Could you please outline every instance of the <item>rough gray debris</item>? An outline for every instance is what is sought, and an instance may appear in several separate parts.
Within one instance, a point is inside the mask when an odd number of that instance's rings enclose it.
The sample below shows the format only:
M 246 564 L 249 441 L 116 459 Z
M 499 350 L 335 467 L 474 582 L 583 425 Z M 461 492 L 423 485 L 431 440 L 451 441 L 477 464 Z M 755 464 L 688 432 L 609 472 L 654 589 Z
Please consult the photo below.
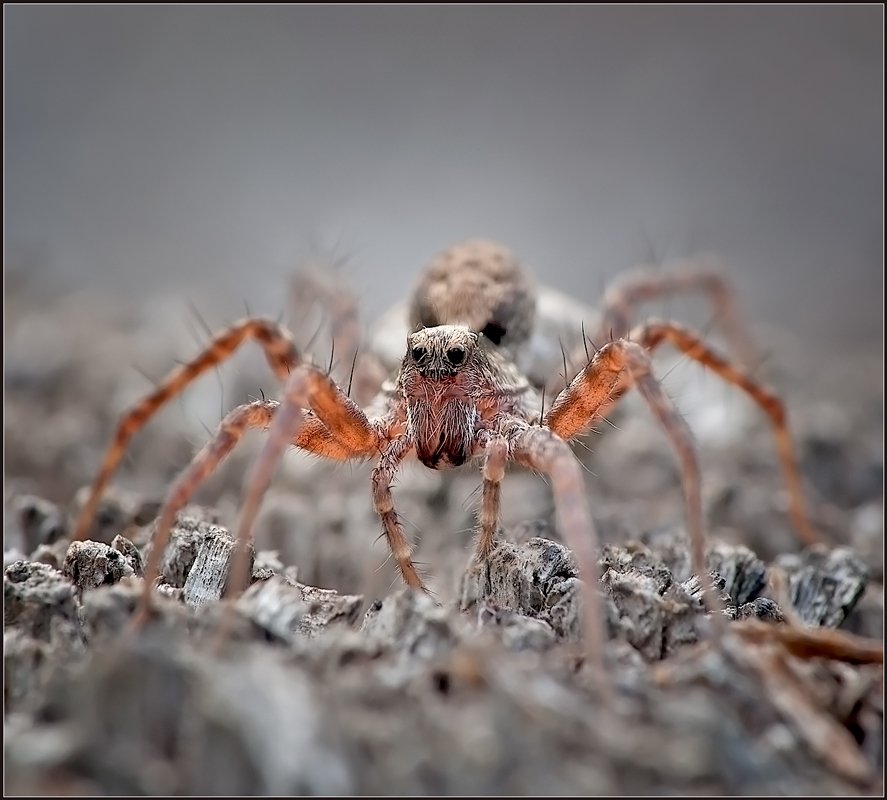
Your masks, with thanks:
M 65 540 L 61 540 L 52 544 L 40 544 L 32 553 L 28 560 L 46 564 L 60 570 L 62 569 L 68 550 L 68 542 Z
M 112 540 L 111 547 L 122 554 L 125 560 L 129 565 L 132 570 L 132 573 L 138 577 L 142 577 L 143 573 L 143 560 L 140 552 L 134 543 L 121 535 L 118 535 Z
M 139 638 L 122 637 L 115 647 L 98 648 L 80 668 L 58 676 L 44 691 L 34 723 L 22 725 L 6 746 L 8 787 L 13 791 L 32 791 L 78 779 L 119 794 L 309 793 L 404 794 L 651 794 L 666 784 L 676 792 L 758 794 L 794 790 L 821 793 L 858 792 L 877 783 L 877 772 L 845 726 L 827 688 L 835 679 L 831 668 L 810 671 L 796 664 L 791 703 L 774 701 L 782 687 L 771 675 L 770 657 L 731 638 L 726 655 L 688 650 L 655 677 L 634 672 L 629 692 L 608 709 L 583 685 L 557 649 L 543 662 L 535 651 L 512 652 L 421 595 L 401 591 L 371 614 L 364 629 L 377 646 L 330 669 L 330 664 L 256 642 L 229 646 L 221 659 L 205 641 L 175 627 L 151 627 Z M 876 717 L 873 683 L 864 679 L 853 688 L 858 706 Z M 877 734 L 877 720 L 855 715 L 862 741 Z M 342 640 L 323 636 L 317 648 L 342 647 Z M 116 585 L 91 594 L 114 593 Z
M 774 386 L 789 408 L 812 517 L 827 541 L 853 549 L 869 569 L 870 582 L 857 602 L 855 586 L 866 578 L 838 551 L 781 562 L 788 600 L 773 591 L 776 556 L 803 551 L 787 519 L 771 431 L 756 409 L 745 416 L 726 388 L 701 395 L 661 362 L 654 367 L 698 436 L 711 570 L 727 598 L 724 639 L 715 647 L 700 600 L 701 583 L 690 572 L 678 471 L 666 438 L 641 401 L 620 403 L 621 418 L 577 452 L 587 466 L 588 497 L 603 540 L 601 593 L 610 634 L 604 652 L 615 692 L 605 703 L 589 661 L 575 644 L 581 627 L 575 564 L 558 539 L 546 482 L 511 469 L 503 484 L 503 534 L 492 572 L 475 566 L 462 575 L 470 544 L 477 473 L 468 468 L 446 473 L 404 469 L 394 496 L 437 597 L 395 590 L 380 527 L 369 500 L 370 466 L 334 467 L 288 456 L 267 502 L 287 497 L 287 511 L 256 531 L 260 546 L 281 554 L 255 558 L 249 599 L 208 601 L 198 613 L 184 602 L 185 584 L 208 533 L 237 518 L 245 474 L 264 438 L 245 439 L 200 493 L 221 511 L 187 507 L 180 515 L 154 597 L 154 614 L 137 633 L 132 617 L 145 587 L 127 538 L 145 563 L 160 498 L 205 439 L 198 422 L 219 407 L 212 380 L 190 388 L 132 440 L 115 484 L 138 488 L 138 494 L 109 488 L 91 538 L 111 545 L 137 573 L 81 592 L 60 570 L 66 552 L 42 540 L 54 506 L 31 528 L 32 542 L 8 541 L 4 620 L 5 788 L 8 794 L 152 794 L 829 795 L 883 794 L 883 680 L 876 642 L 854 663 L 792 655 L 810 644 L 790 639 L 810 634 L 840 657 L 848 629 L 883 639 L 883 361 L 857 360 L 855 351 L 830 361 L 790 357 Z M 194 344 L 173 345 L 137 320 L 157 320 L 157 311 L 106 304 L 105 314 L 10 303 L 22 324 L 53 336 L 26 336 L 6 399 L 6 472 L 23 494 L 65 504 L 94 475 L 123 408 L 147 389 L 118 365 L 135 359 L 159 376 Z M 225 400 L 255 394 L 268 372 L 262 359 L 243 359 L 248 377 L 226 379 Z M 698 424 L 713 410 L 728 417 L 729 436 L 707 436 Z M 797 604 L 840 631 L 795 625 Z M 846 365 L 831 401 L 812 383 Z M 303 581 L 348 592 L 347 596 L 295 585 L 296 566 Z M 378 600 L 362 618 L 358 592 Z M 7 501 L 7 528 L 19 530 L 20 520 Z M 68 528 L 78 508 L 59 505 Z M 216 634 L 225 624 L 230 635 L 220 650 Z M 185 425 L 173 420 L 183 408 L 192 419 Z
M 305 618 L 308 612 L 308 605 L 303 601 L 301 592 L 283 577 L 273 575 L 266 579 L 257 581 L 235 602 L 239 611 L 273 636 L 281 640 L 291 642 L 298 636 L 301 621 Z
M 62 572 L 77 588 L 80 592 L 106 584 L 113 584 L 125 577 L 133 575 L 134 571 L 130 561 L 119 551 L 106 544 L 89 541 L 75 541 L 70 544 L 63 565 Z
M 28 557 L 21 550 L 14 548 L 4 550 L 4 570 L 13 564 L 19 561 L 29 561 Z M 56 568 L 60 568 L 60 563 L 58 566 L 54 564 L 48 564 Z
M 31 553 L 41 545 L 51 545 L 64 539 L 67 534 L 67 528 L 64 511 L 57 505 L 43 498 L 30 494 L 13 495 L 8 501 L 11 513 L 7 518 L 7 522 L 11 523 L 4 534 L 11 540 L 18 538 L 21 548 L 24 552 Z
M 764 590 L 767 583 L 767 568 L 765 563 L 746 546 L 713 540 L 706 548 L 706 564 L 710 572 L 720 576 L 727 603 L 734 606 L 741 606 L 756 599 Z M 692 575 L 688 542 L 682 533 L 660 537 L 654 547 L 657 556 L 675 579 L 684 582 Z M 629 543 L 628 548 L 637 551 L 640 545 Z
M 791 553 L 777 558 L 777 565 L 788 574 L 791 602 L 799 616 L 807 624 L 838 628 L 856 604 L 866 587 L 869 577 L 869 571 L 858 555 L 848 548 L 827 549 L 811 548 L 797 555 Z
M 282 576 L 273 576 L 265 580 L 255 582 L 236 602 L 238 610 L 258 625 L 279 639 L 292 642 L 301 637 L 312 637 L 334 624 L 354 625 L 358 619 L 363 603 L 363 596 L 340 595 L 336 592 L 309 586 L 292 581 Z
M 251 543 L 247 549 L 247 568 L 243 574 L 247 576 L 243 585 L 237 587 L 229 586 L 229 580 L 237 545 L 235 538 L 222 528 L 207 530 L 200 539 L 196 556 L 189 570 L 185 581 L 183 598 L 185 603 L 198 611 L 209 603 L 220 599 L 229 588 L 241 592 L 245 589 L 252 573 L 255 550 Z
M 29 708 L 37 703 L 46 684 L 56 670 L 53 648 L 47 642 L 32 637 L 18 628 L 12 628 L 4 631 L 4 696 L 5 710 L 7 714 Z
M 701 584 L 695 575 L 679 583 L 662 558 L 640 543 L 630 543 L 627 548 L 605 545 L 600 562 L 601 580 L 604 591 L 601 599 L 607 614 L 610 635 L 628 641 L 646 660 L 662 660 L 681 647 L 698 641 L 707 629 Z M 492 552 L 489 569 L 470 561 L 461 584 L 461 608 L 509 609 L 543 622 L 558 638 L 576 642 L 582 629 L 579 583 L 572 554 L 560 543 L 532 536 L 522 544 L 499 542 Z M 713 576 L 728 618 L 779 620 L 783 617 L 775 601 L 755 597 L 763 585 L 765 566 L 746 548 L 717 544 L 708 553 L 708 564 L 718 566 L 729 575 L 730 584 L 716 572 Z M 666 548 L 667 557 L 675 557 L 672 546 Z
M 509 609 L 499 609 L 487 602 L 477 608 L 479 626 L 498 629 L 503 643 L 510 650 L 545 650 L 554 645 L 557 639 L 554 629 L 547 623 L 541 620 L 532 618 Z
M 737 640 L 725 654 L 711 653 L 697 579 L 677 580 L 656 552 L 641 545 L 605 548 L 601 557 L 602 585 L 611 635 L 607 661 L 619 665 L 616 705 L 606 710 L 579 669 L 571 642 L 578 627 L 578 582 L 572 554 L 556 542 L 532 536 L 522 544 L 498 543 L 489 572 L 470 563 L 462 582 L 463 611 L 406 588 L 373 603 L 358 626 L 363 599 L 293 582 L 279 575 L 257 580 L 237 602 L 206 600 L 199 613 L 182 600 L 156 597 L 155 618 L 136 634 L 131 619 L 144 583 L 133 575 L 90 588 L 109 552 L 122 553 L 94 542 L 73 547 L 68 577 L 42 564 L 18 563 L 7 571 L 7 699 L 23 716 L 5 754 L 10 787 L 27 793 L 63 785 L 124 794 L 299 793 L 649 793 L 664 785 L 681 792 L 849 791 L 876 782 L 874 747 L 884 720 L 864 668 L 846 668 L 844 681 L 856 688 L 832 709 L 811 702 L 835 681 L 827 664 L 812 672 L 796 663 L 791 679 L 781 678 L 768 648 Z M 193 581 L 229 556 L 234 542 L 229 533 L 197 522 L 198 554 L 184 582 Z M 88 644 L 75 659 L 35 624 L 33 597 Z M 779 617 L 773 601 L 760 597 L 728 612 L 737 619 Z M 221 659 L 214 640 L 224 619 L 234 623 Z M 652 676 L 650 661 L 667 671 Z M 822 562 L 840 569 L 841 558 Z M 745 552 L 735 562 L 754 563 Z
M 664 659 L 681 646 L 697 642 L 700 637 L 700 621 L 704 616 L 698 599 L 680 584 L 672 583 L 664 590 L 654 577 L 631 570 L 619 573 L 611 569 L 604 574 L 603 582 L 618 611 L 617 634 L 625 639 L 649 661 Z
M 439 605 L 426 594 L 407 589 L 401 589 L 385 599 L 374 602 L 365 615 L 361 629 L 372 641 L 384 643 L 407 657 L 414 656 L 426 660 L 444 652 L 457 636 L 452 611 Z
M 785 622 L 786 618 L 775 602 L 767 598 L 758 598 L 753 601 L 745 603 L 738 607 L 734 606 L 728 607 L 726 611 L 727 616 L 734 620 L 751 619 L 757 619 L 769 622 Z
M 571 552 L 561 544 L 538 537 L 531 537 L 525 544 L 519 545 L 507 540 L 497 542 L 491 552 L 488 564 L 479 564 L 472 560 L 463 577 L 460 590 L 460 605 L 463 610 L 471 608 L 480 600 L 489 600 L 499 607 L 517 610 L 523 613 L 540 614 L 546 609 L 549 594 L 566 580 L 575 577 L 577 573 L 575 561 Z
M 179 513 L 170 533 L 170 540 L 161 559 L 160 568 L 160 578 L 172 587 L 183 588 L 203 542 L 210 533 L 222 531 L 218 524 L 217 516 L 209 510 L 194 506 L 186 508 Z M 150 535 L 143 551 L 144 560 L 148 561 L 153 546 L 152 541 L 156 523 L 149 527 Z
M 110 544 L 115 536 L 125 534 L 132 538 L 136 536 L 134 529 L 146 526 L 157 516 L 159 505 L 158 500 L 145 498 L 141 494 L 114 487 L 109 489 L 101 499 L 88 535 L 91 540 Z M 69 517 L 72 526 L 88 496 L 89 487 L 84 486 L 76 493 Z
M 724 582 L 723 590 L 727 595 L 734 606 L 744 606 L 760 597 L 761 592 L 765 589 L 767 577 L 766 565 L 748 547 L 727 545 L 715 543 L 707 548 L 706 565 L 710 571 L 719 575 Z
M 19 561 L 7 567 L 4 573 L 4 628 L 15 626 L 17 630 L 35 639 L 53 643 L 59 638 L 64 642 L 79 639 L 79 624 L 77 618 L 76 588 L 65 575 L 50 566 L 31 562 Z
M 78 616 L 77 588 L 59 571 L 45 564 L 20 561 L 8 566 L 4 573 L 4 695 L 6 712 L 35 707 L 47 683 L 60 669 L 64 669 L 84 654 L 84 636 Z
M 881 583 L 868 585 L 856 605 L 849 613 L 845 622 L 841 627 L 849 632 L 883 641 L 884 635 L 884 602 L 885 596 L 884 587 Z
M 277 551 L 273 550 L 264 550 L 256 553 L 253 565 L 252 578 L 253 582 L 262 580 L 266 580 L 275 574 L 283 573 L 286 568 L 281 560 Z M 293 574 L 291 579 L 295 580 L 295 574 Z

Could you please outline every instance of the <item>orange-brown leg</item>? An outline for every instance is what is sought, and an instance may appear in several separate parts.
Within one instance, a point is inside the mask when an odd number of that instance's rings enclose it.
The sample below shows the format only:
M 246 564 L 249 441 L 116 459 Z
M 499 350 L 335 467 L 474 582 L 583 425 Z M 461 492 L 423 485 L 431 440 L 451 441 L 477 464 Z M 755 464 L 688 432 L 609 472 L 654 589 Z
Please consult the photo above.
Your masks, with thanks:
M 296 318 L 309 318 L 312 306 L 319 306 L 332 339 L 346 369 L 344 374 L 339 373 L 334 363 L 332 373 L 338 378 L 347 380 L 351 359 L 360 345 L 361 333 L 357 297 L 339 276 L 337 265 L 312 267 L 295 275 L 291 283 L 292 304 Z
M 716 320 L 724 332 L 728 345 L 734 356 L 747 366 L 755 362 L 755 349 L 750 335 L 739 311 L 734 289 L 718 268 L 703 261 L 690 261 L 666 272 L 650 267 L 641 267 L 626 274 L 608 287 L 604 294 L 601 322 L 595 338 L 598 344 L 611 338 L 615 339 L 628 337 L 637 308 L 642 304 L 672 295 L 697 292 L 706 296 L 713 306 Z
M 577 436 L 592 422 L 600 409 L 611 402 L 616 391 L 625 386 L 621 381 L 625 375 L 630 385 L 638 389 L 665 430 L 680 461 L 693 568 L 702 583 L 707 607 L 714 612 L 720 611 L 720 603 L 709 578 L 705 563 L 705 542 L 702 518 L 701 477 L 692 432 L 652 372 L 650 356 L 640 344 L 619 339 L 602 347 L 587 366 L 558 397 L 542 423 L 565 441 Z M 716 612 L 713 616 L 716 624 L 722 621 Z
M 144 571 L 144 588 L 137 615 L 137 624 L 141 624 L 150 612 L 153 584 L 158 575 L 162 556 L 169 542 L 172 527 L 178 512 L 187 502 L 201 484 L 231 452 L 247 430 L 255 428 L 268 428 L 278 408 L 277 401 L 257 401 L 236 408 L 223 419 L 211 440 L 196 454 L 191 463 L 178 477 L 169 491 L 160 512 L 152 539 L 150 553 Z
M 714 310 L 714 318 L 723 330 L 730 351 L 746 368 L 757 361 L 755 346 L 737 304 L 735 290 L 715 263 L 695 260 L 676 265 L 665 272 L 656 267 L 642 266 L 623 274 L 607 287 L 602 300 L 601 319 L 590 340 L 597 347 L 610 340 L 629 338 L 633 319 L 639 307 L 646 303 L 677 294 L 700 293 L 707 297 Z M 587 364 L 590 358 L 587 340 L 582 346 L 565 355 L 565 365 Z M 546 392 L 556 394 L 563 386 L 563 376 L 553 376 L 546 386 Z M 577 372 L 570 369 L 570 378 Z M 627 390 L 627 386 L 620 390 L 620 394 Z
M 79 540 L 88 537 L 94 515 L 102 494 L 123 456 L 129 441 L 163 405 L 178 395 L 196 378 L 229 358 L 245 340 L 254 339 L 260 344 L 275 375 L 284 381 L 301 359 L 289 333 L 275 322 L 260 318 L 242 320 L 217 335 L 207 347 L 193 360 L 177 368 L 164 378 L 154 391 L 123 414 L 111 444 L 106 452 L 100 471 L 91 488 L 89 496 L 79 515 L 73 538 Z
M 583 609 L 584 647 L 604 698 L 608 699 L 610 687 L 605 667 L 604 654 L 606 641 L 605 618 L 599 595 L 600 576 L 598 567 L 599 541 L 588 506 L 581 466 L 569 446 L 555 432 L 539 426 L 527 426 L 512 432 L 508 437 L 515 460 L 524 466 L 548 476 L 554 497 L 557 526 L 567 545 L 574 553 L 582 582 L 581 586 Z
M 357 296 L 348 286 L 340 274 L 337 265 L 333 264 L 329 269 L 312 268 L 296 275 L 292 283 L 293 307 L 298 318 L 309 317 L 311 307 L 317 305 L 322 309 L 334 352 L 339 355 L 332 361 L 330 373 L 340 385 L 349 386 L 349 395 L 362 405 L 366 405 L 379 393 L 388 372 L 370 349 L 361 350 L 362 333 Z
M 790 515 L 795 529 L 801 540 L 808 545 L 820 543 L 823 539 L 812 529 L 805 507 L 799 469 L 795 456 L 784 404 L 774 392 L 753 378 L 745 371 L 704 343 L 697 334 L 677 324 L 656 321 L 640 326 L 632 334 L 632 339 L 651 351 L 666 342 L 713 371 L 726 381 L 740 388 L 755 401 L 771 420 L 780 460 L 790 498 Z
M 152 541 L 152 548 L 145 570 L 145 587 L 140 606 L 142 619 L 150 609 L 152 587 L 177 514 L 199 487 L 230 453 L 248 430 L 257 428 L 272 429 L 268 440 L 273 447 L 269 455 L 268 446 L 263 450 L 250 481 L 237 535 L 239 542 L 247 541 L 264 489 L 257 491 L 255 474 L 260 471 L 263 488 L 278 460 L 273 457 L 289 443 L 315 454 L 336 460 L 365 456 L 373 451 L 376 439 L 375 433 L 350 400 L 342 395 L 329 378 L 313 367 L 301 366 L 288 383 L 290 403 L 273 400 L 256 401 L 236 408 L 223 419 L 214 435 L 176 480 L 170 490 L 161 509 Z M 303 412 L 294 395 L 303 392 L 306 383 L 320 388 L 305 393 L 307 398 L 333 391 L 334 399 L 317 403 L 326 409 L 325 418 L 337 427 L 338 436 L 334 436 L 327 425 L 311 411 Z M 230 586 L 239 586 L 245 582 L 246 576 L 242 574 L 245 562 L 239 555 L 245 548 L 240 546 L 232 565 Z M 287 436 L 284 445 L 280 447 L 280 435 Z
M 270 427 L 268 438 L 248 477 L 237 532 L 238 545 L 231 570 L 232 586 L 242 586 L 246 579 L 246 543 L 251 540 L 253 525 L 274 472 L 287 446 L 292 442 L 309 451 L 339 459 L 366 458 L 379 451 L 381 440 L 376 424 L 369 421 L 363 412 L 336 384 L 330 376 L 310 364 L 297 367 L 287 382 L 274 420 Z
M 390 486 L 398 467 L 413 445 L 408 436 L 402 435 L 391 443 L 383 453 L 372 475 L 373 506 L 382 521 L 389 546 L 403 580 L 407 585 L 428 592 L 412 561 L 412 549 L 406 538 L 402 524 L 394 507 Z

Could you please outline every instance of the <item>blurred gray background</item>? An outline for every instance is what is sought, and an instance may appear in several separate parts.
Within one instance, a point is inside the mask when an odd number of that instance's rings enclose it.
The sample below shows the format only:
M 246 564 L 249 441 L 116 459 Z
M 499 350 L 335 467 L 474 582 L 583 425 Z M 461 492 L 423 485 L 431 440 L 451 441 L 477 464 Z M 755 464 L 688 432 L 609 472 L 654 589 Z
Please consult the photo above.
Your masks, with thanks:
M 5 5 L 5 259 L 7 276 L 26 270 L 51 294 L 94 287 L 102 292 L 190 297 L 200 304 L 275 313 L 284 306 L 287 275 L 308 255 L 343 255 L 370 318 L 411 287 L 419 268 L 446 245 L 473 234 L 497 238 L 516 251 L 542 280 L 593 303 L 607 277 L 638 262 L 714 250 L 726 259 L 753 317 L 814 337 L 815 347 L 881 346 L 883 254 L 883 10 L 880 5 L 849 7 L 93 7 Z

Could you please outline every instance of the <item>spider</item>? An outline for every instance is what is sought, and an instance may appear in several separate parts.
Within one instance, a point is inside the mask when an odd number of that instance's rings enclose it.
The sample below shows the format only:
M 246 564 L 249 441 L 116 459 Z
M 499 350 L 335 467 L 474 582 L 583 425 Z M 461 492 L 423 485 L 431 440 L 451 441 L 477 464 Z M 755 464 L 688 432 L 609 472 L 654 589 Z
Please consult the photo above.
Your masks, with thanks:
M 668 275 L 644 269 L 628 276 L 607 291 L 595 339 L 606 342 L 590 351 L 583 331 L 583 366 L 544 410 L 544 388 L 526 378 L 518 363 L 534 329 L 536 289 L 514 256 L 500 244 L 471 239 L 445 251 L 423 273 L 409 306 L 409 332 L 398 372 L 381 386 L 374 401 L 363 411 L 325 370 L 304 359 L 286 328 L 265 318 L 247 318 L 219 333 L 196 358 L 170 372 L 157 388 L 123 415 L 77 523 L 74 539 L 86 538 L 100 497 L 133 437 L 163 405 L 183 391 L 194 379 L 227 359 L 246 339 L 256 340 L 283 386 L 281 400 L 263 399 L 238 406 L 224 417 L 214 435 L 171 486 L 161 509 L 145 574 L 140 615 L 150 612 L 152 586 L 177 513 L 250 428 L 268 429 L 268 438 L 248 477 L 237 532 L 241 546 L 232 570 L 231 586 L 245 584 L 244 547 L 275 468 L 289 444 L 334 461 L 375 459 L 371 482 L 373 504 L 400 574 L 407 586 L 426 591 L 393 500 L 391 484 L 402 462 L 413 456 L 431 470 L 452 469 L 474 460 L 481 462 L 482 489 L 475 554 L 482 563 L 488 558 L 498 529 L 501 481 L 510 462 L 546 475 L 554 492 L 556 525 L 575 556 L 583 581 L 586 648 L 601 671 L 604 634 L 598 594 L 597 539 L 585 492 L 581 466 L 568 443 L 610 412 L 627 390 L 637 388 L 669 437 L 680 462 L 694 572 L 705 577 L 700 471 L 690 430 L 652 371 L 651 353 L 666 342 L 746 392 L 770 418 L 789 491 L 794 525 L 805 544 L 819 541 L 805 515 L 799 475 L 782 402 L 733 360 L 717 353 L 694 332 L 674 322 L 648 321 L 631 329 L 631 318 L 639 303 L 677 292 L 699 290 L 711 296 L 734 347 L 747 356 L 749 348 L 725 280 L 714 270 L 696 267 Z M 709 608 L 718 606 L 709 583 L 704 580 Z

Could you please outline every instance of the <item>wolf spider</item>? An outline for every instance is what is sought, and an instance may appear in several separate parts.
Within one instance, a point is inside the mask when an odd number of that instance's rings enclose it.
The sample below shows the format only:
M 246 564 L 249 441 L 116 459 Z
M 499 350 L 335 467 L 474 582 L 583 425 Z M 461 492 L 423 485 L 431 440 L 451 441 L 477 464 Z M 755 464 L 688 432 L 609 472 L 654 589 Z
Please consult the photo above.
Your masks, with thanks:
M 536 290 L 514 256 L 497 244 L 473 239 L 445 251 L 424 271 L 410 305 L 411 326 L 398 375 L 385 383 L 365 412 L 326 371 L 305 360 L 285 327 L 264 318 L 248 318 L 219 333 L 196 358 L 172 371 L 153 392 L 124 413 L 78 521 L 75 538 L 85 538 L 101 495 L 132 438 L 164 404 L 183 391 L 195 378 L 225 361 L 246 340 L 255 339 L 284 387 L 281 400 L 261 399 L 237 407 L 223 418 L 215 434 L 174 482 L 160 511 L 139 608 L 144 616 L 150 609 L 152 586 L 177 513 L 250 428 L 269 429 L 268 439 L 250 474 L 237 531 L 240 545 L 231 578 L 233 587 L 245 584 L 245 544 L 277 463 L 288 445 L 337 461 L 375 458 L 371 481 L 373 502 L 401 577 L 410 587 L 425 590 L 392 498 L 391 483 L 402 462 L 413 455 L 430 469 L 450 469 L 482 457 L 483 483 L 475 557 L 487 560 L 497 530 L 501 485 L 509 461 L 547 475 L 553 491 L 557 526 L 576 556 L 584 587 L 586 646 L 601 669 L 604 634 L 598 593 L 597 538 L 586 498 L 581 467 L 568 443 L 606 415 L 630 387 L 640 392 L 669 437 L 680 461 L 694 572 L 706 576 L 699 467 L 690 430 L 651 369 L 651 353 L 666 342 L 746 392 L 771 419 L 791 499 L 790 509 L 797 532 L 805 543 L 818 541 L 805 516 L 798 472 L 782 402 L 732 360 L 718 354 L 694 332 L 674 322 L 647 322 L 630 329 L 631 315 L 640 303 L 677 292 L 700 291 L 711 297 L 733 347 L 746 357 L 750 350 L 724 279 L 713 270 L 695 267 L 668 274 L 643 269 L 623 279 L 605 292 L 603 312 L 593 341 L 607 341 L 590 353 L 584 343 L 583 366 L 544 411 L 541 387 L 532 386 L 513 362 L 532 332 Z M 710 609 L 718 604 L 708 581 L 703 579 Z

